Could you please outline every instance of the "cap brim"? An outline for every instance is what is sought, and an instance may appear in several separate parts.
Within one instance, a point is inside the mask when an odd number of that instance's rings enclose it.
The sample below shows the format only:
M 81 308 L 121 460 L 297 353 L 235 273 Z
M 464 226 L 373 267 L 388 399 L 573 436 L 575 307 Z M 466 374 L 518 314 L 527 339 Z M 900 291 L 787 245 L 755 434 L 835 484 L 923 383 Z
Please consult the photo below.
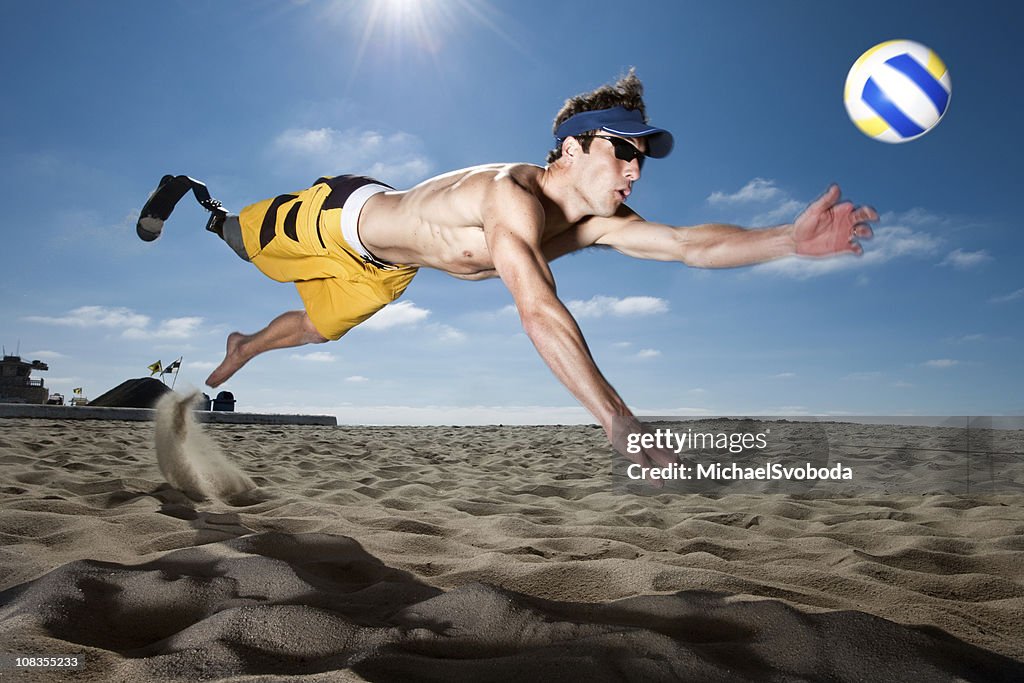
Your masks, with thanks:
M 603 125 L 601 130 L 625 137 L 647 137 L 647 147 L 646 156 L 653 158 L 663 158 L 670 154 L 674 146 L 674 138 L 668 131 L 635 121 L 622 121 Z

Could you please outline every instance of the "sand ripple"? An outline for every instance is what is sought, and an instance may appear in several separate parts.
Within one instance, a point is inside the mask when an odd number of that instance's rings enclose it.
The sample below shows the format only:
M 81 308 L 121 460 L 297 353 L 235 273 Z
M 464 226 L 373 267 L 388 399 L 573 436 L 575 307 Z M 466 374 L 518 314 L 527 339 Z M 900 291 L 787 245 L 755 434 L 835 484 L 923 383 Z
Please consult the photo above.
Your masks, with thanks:
M 598 429 L 586 428 L 356 428 L 213 426 L 207 432 L 263 488 L 243 504 L 195 503 L 160 480 L 149 424 L 8 419 L 0 428 L 0 652 L 43 654 L 83 653 L 88 664 L 75 680 L 278 680 L 287 673 L 315 680 L 746 680 L 1024 680 L 1024 577 L 1024 495 L 867 495 L 855 498 L 804 498 L 788 495 L 637 495 L 612 491 L 608 450 Z M 870 428 L 857 426 L 860 440 L 874 435 Z

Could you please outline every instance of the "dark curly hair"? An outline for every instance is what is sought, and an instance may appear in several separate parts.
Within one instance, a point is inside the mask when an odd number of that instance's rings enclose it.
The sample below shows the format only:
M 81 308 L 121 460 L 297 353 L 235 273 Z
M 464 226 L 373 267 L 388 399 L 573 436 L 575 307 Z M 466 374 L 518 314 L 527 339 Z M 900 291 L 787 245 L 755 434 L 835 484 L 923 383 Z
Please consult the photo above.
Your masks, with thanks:
M 614 84 L 604 85 L 592 91 L 574 96 L 566 101 L 554 120 L 552 131 L 554 133 L 562 123 L 572 116 L 581 112 L 605 109 L 621 106 L 627 109 L 640 111 L 646 123 L 647 119 L 643 98 L 643 85 L 635 73 L 635 68 L 630 68 L 629 72 L 617 80 Z M 597 133 L 600 131 L 590 131 L 580 134 L 580 143 L 584 152 L 588 152 L 592 139 L 584 136 Z M 562 153 L 561 144 L 548 153 L 547 160 L 549 164 L 561 157 Z

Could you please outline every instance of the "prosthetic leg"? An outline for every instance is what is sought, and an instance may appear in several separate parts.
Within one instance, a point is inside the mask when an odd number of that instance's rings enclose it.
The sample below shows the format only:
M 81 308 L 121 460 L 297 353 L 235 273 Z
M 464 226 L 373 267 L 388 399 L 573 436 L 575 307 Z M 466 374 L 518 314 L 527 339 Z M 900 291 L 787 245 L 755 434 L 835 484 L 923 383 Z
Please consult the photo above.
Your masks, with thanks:
M 145 241 L 152 241 L 158 238 L 162 231 L 164 222 L 168 219 L 177 203 L 190 189 L 201 206 L 212 213 L 205 228 L 223 238 L 223 226 L 228 214 L 219 201 L 212 198 L 205 184 L 185 175 L 164 175 L 157 188 L 150 196 L 143 208 L 137 223 L 137 235 Z
M 205 184 L 186 175 L 165 175 L 147 201 L 140 214 L 136 228 L 138 236 L 143 240 L 148 242 L 157 239 L 161 234 L 164 224 L 177 204 L 190 189 L 197 202 L 211 214 L 206 225 L 206 230 L 214 233 L 226 242 L 242 260 L 249 260 L 243 243 L 238 217 L 229 213 L 218 200 L 212 198 Z

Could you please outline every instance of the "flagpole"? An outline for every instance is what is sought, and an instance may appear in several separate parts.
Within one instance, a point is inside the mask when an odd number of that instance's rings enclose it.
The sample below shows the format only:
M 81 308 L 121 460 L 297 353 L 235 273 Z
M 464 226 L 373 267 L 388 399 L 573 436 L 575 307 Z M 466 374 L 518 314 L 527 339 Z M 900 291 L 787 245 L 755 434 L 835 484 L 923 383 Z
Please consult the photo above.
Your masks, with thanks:
M 173 391 L 176 381 L 177 377 L 180 371 L 181 363 L 183 356 L 181 356 L 176 362 L 177 364 L 175 368 L 174 375 L 172 382 L 171 388 Z

